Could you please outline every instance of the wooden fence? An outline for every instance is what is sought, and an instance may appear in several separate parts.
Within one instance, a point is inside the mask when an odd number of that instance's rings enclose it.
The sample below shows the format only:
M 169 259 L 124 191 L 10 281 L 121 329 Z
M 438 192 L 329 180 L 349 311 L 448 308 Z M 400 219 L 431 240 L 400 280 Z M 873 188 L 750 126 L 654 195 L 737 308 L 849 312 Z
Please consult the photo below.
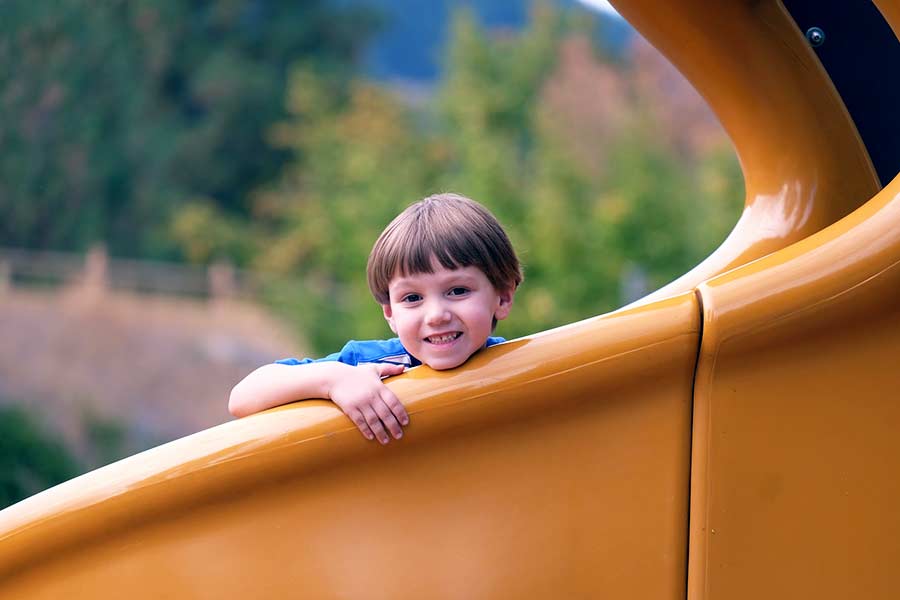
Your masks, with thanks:
M 253 273 L 237 269 L 226 263 L 217 263 L 206 267 L 156 261 L 110 258 L 102 246 L 96 246 L 85 254 L 5 248 L 0 248 L 0 290 L 16 287 L 60 287 L 74 285 L 83 285 L 106 289 L 165 295 L 174 295 L 204 298 L 253 298 L 258 294 L 260 282 Z

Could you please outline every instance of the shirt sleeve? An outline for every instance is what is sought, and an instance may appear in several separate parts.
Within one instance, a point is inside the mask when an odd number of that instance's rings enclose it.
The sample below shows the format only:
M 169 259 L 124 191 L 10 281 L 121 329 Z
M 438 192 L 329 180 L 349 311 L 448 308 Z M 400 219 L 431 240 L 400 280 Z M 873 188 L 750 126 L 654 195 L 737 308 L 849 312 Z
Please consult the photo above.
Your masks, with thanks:
M 317 362 L 339 362 L 354 366 L 358 364 L 355 347 L 356 343 L 352 340 L 345 344 L 341 351 L 333 353 L 321 358 L 316 359 L 308 358 L 299 359 L 295 358 L 286 358 L 275 361 L 276 364 L 282 364 L 291 366 L 307 364 Z

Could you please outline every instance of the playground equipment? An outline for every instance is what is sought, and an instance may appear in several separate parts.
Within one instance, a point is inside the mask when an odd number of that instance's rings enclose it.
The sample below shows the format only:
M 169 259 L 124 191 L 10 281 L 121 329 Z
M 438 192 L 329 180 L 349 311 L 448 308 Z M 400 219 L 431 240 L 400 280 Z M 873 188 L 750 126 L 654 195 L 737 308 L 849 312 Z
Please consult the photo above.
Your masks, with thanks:
M 84 475 L 0 512 L 0 598 L 121 597 L 493 598 L 506 597 L 743 599 L 747 598 L 894 598 L 900 595 L 900 483 L 900 420 L 898 352 L 900 343 L 900 158 L 887 143 L 875 158 L 809 41 L 785 6 L 776 1 L 621 0 L 616 7 L 687 76 L 713 107 L 735 144 L 745 175 L 747 198 L 744 214 L 723 246 L 691 272 L 641 302 L 612 313 L 490 348 L 453 373 L 417 368 L 389 382 L 413 418 L 402 442 L 382 447 L 366 442 L 336 408 L 323 401 L 302 402 L 215 427 Z M 879 0 L 875 5 L 896 34 L 900 29 L 900 1 Z M 827 46 L 833 30 L 822 26 Z

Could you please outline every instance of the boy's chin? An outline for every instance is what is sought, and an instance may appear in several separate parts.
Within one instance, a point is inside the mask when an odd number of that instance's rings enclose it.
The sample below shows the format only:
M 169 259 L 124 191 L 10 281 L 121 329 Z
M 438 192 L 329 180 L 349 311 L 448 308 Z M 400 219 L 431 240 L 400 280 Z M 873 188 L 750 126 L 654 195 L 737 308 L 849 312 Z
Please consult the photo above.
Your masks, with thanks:
M 443 371 L 453 369 L 462 365 L 470 358 L 468 356 L 461 360 L 448 357 L 443 357 L 428 359 L 421 361 L 427 366 L 436 371 Z

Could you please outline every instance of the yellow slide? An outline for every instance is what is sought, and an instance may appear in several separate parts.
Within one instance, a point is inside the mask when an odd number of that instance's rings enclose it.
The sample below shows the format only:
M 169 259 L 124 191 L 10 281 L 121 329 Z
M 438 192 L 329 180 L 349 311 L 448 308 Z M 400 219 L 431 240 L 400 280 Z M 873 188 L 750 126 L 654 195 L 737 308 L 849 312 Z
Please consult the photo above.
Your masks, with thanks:
M 616 312 L 490 348 L 451 373 L 418 368 L 388 382 L 412 415 L 404 440 L 384 447 L 366 442 L 335 406 L 319 401 L 297 403 L 209 429 L 76 478 L 0 512 L 0 598 L 691 598 L 895 598 L 900 596 L 900 366 L 900 177 L 880 190 L 865 146 L 827 74 L 781 2 L 620 0 L 616 8 L 680 68 L 710 103 L 733 139 L 744 169 L 748 195 L 744 215 L 722 247 L 694 270 L 649 298 Z M 882 0 L 877 5 L 896 33 L 900 24 L 900 2 Z

